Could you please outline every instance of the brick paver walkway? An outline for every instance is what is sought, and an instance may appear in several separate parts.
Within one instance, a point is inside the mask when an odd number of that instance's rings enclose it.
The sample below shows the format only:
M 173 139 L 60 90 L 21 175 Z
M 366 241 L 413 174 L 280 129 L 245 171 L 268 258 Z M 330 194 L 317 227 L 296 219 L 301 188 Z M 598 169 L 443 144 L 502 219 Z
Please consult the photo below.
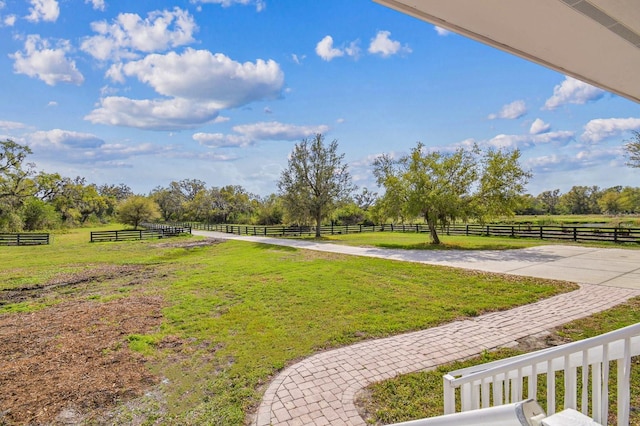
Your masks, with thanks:
M 314 355 L 285 369 L 271 383 L 265 393 L 253 423 L 254 426 L 299 425 L 366 426 L 353 403 L 356 393 L 371 383 L 391 378 L 397 375 L 434 368 L 439 365 L 479 354 L 484 350 L 514 344 L 516 340 L 540 333 L 573 320 L 610 308 L 640 294 L 640 251 L 557 246 L 535 247 L 531 249 L 496 252 L 435 252 L 392 250 L 352 247 L 295 240 L 279 240 L 270 238 L 233 236 L 199 231 L 193 231 L 197 234 L 348 254 L 386 258 L 548 278 L 569 279 L 581 282 L 579 290 L 506 311 L 497 312 L 420 331 L 364 342 Z
M 254 424 L 258 426 L 279 425 L 365 425 L 354 404 L 355 393 L 372 383 L 406 373 L 428 369 L 463 358 L 479 354 L 484 350 L 511 344 L 518 339 L 542 332 L 570 321 L 613 307 L 640 293 L 636 290 L 583 284 L 579 290 L 557 296 L 532 304 L 505 311 L 486 314 L 473 319 L 455 322 L 421 331 L 361 343 L 321 353 L 308 358 L 286 369 L 277 376 L 265 393 Z

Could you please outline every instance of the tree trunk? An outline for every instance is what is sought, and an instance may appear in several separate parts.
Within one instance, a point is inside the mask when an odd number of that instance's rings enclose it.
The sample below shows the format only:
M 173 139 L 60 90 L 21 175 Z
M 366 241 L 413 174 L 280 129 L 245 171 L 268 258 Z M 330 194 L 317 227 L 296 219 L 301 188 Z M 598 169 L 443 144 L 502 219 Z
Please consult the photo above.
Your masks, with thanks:
M 440 240 L 437 234 L 436 225 L 435 221 L 430 219 L 429 214 L 425 212 L 425 220 L 427 223 L 430 233 L 431 239 L 431 243 L 437 245 L 441 244 Z
M 320 230 L 322 218 L 322 216 L 320 211 L 319 210 L 316 214 L 316 231 L 315 236 L 316 238 L 320 238 L 321 236 Z

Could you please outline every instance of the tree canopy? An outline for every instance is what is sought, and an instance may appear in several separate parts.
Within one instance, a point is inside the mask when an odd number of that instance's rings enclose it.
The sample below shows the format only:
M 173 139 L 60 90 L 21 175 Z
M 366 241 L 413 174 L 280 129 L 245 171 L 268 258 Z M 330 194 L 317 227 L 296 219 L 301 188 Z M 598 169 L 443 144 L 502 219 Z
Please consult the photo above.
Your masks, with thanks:
M 432 243 L 439 245 L 438 228 L 458 219 L 465 220 L 471 217 L 484 221 L 492 217 L 512 214 L 517 205 L 518 196 L 524 192 L 524 186 L 531 175 L 519 166 L 519 151 L 515 150 L 510 152 L 494 150 L 489 150 L 483 153 L 476 147 L 471 150 L 457 149 L 454 153 L 429 152 L 422 143 L 418 143 L 411 153 L 396 160 L 386 154 L 380 157 L 374 162 L 374 173 L 379 186 L 384 187 L 385 193 L 381 200 L 382 208 L 388 215 L 403 218 L 423 217 L 429 229 Z
M 134 226 L 135 230 L 143 222 L 151 222 L 161 217 L 158 207 L 155 201 L 149 197 L 139 196 L 131 196 L 119 204 L 117 211 L 117 216 L 119 221 L 124 224 L 128 224 Z
M 316 237 L 320 237 L 320 227 L 323 219 L 327 217 L 336 207 L 338 203 L 349 195 L 354 189 L 347 165 L 343 163 L 344 154 L 337 154 L 338 144 L 336 139 L 327 145 L 324 144 L 324 135 L 318 133 L 311 139 L 304 139 L 296 145 L 290 155 L 287 168 L 282 172 L 278 186 L 289 221 L 300 223 L 306 223 L 312 219 L 316 224 Z
M 624 141 L 626 146 L 624 146 L 627 156 L 627 165 L 634 168 L 640 168 L 640 131 L 632 131 L 633 135 L 631 139 Z

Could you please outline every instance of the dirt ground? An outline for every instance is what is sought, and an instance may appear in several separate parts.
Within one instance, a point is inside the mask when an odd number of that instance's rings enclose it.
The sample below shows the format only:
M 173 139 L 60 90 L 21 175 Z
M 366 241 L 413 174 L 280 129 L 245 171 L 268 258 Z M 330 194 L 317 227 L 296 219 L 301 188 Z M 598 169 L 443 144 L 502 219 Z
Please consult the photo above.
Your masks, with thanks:
M 53 306 L 30 313 L 0 314 L 0 425 L 76 424 L 95 421 L 102 413 L 118 404 L 140 395 L 158 381 L 145 366 L 143 357 L 127 348 L 127 335 L 142 334 L 156 331 L 161 321 L 162 298 L 143 293 L 137 285 L 152 280 L 155 272 L 136 266 L 105 266 L 88 269 L 80 273 L 59 275 L 44 285 L 0 291 L 0 304 L 32 300 L 54 302 Z M 115 289 L 130 286 L 131 290 L 120 296 Z M 60 297 L 60 291 L 68 292 L 70 296 Z M 110 293 L 111 298 L 104 298 L 105 292 Z

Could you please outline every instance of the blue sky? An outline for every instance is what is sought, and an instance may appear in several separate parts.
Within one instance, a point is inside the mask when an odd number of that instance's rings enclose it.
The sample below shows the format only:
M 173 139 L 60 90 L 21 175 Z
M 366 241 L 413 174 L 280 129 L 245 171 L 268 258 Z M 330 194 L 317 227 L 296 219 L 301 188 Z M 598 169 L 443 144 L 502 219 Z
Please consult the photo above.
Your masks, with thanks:
M 209 186 L 240 185 L 261 196 L 276 191 L 276 183 L 295 142 L 319 132 L 337 141 L 357 185 L 377 191 L 371 171 L 372 162 L 380 153 L 403 155 L 420 141 L 432 149 L 446 151 L 476 143 L 482 147 L 521 149 L 523 166 L 534 173 L 527 190 L 533 194 L 558 187 L 564 193 L 574 185 L 640 185 L 640 170 L 626 167 L 621 144 L 640 128 L 640 105 L 529 62 L 440 29 L 367 0 L 202 0 L 180 1 L 40 0 L 0 0 L 0 86 L 3 96 L 0 105 L 0 138 L 30 145 L 37 168 L 70 177 L 83 176 L 92 183 L 125 183 L 141 194 L 176 179 L 203 179 Z

